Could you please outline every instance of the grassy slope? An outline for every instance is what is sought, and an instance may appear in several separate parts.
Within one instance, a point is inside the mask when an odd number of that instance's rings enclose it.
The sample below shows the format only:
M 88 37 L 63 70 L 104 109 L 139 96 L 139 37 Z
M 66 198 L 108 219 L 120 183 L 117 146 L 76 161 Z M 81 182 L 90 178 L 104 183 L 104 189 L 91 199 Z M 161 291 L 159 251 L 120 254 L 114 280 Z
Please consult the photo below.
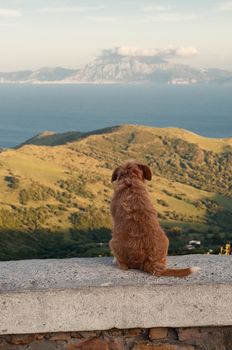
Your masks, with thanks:
M 63 135 L 46 133 L 28 141 L 29 144 L 14 150 L 6 150 L 0 153 L 0 209 L 8 210 L 1 213 L 0 222 L 3 231 L 7 229 L 25 232 L 41 229 L 57 232 L 67 232 L 71 228 L 79 229 L 98 228 L 102 226 L 110 227 L 109 210 L 109 203 L 112 192 L 110 181 L 112 169 L 124 160 L 132 158 L 150 165 L 154 174 L 152 182 L 148 184 L 152 199 L 159 213 L 160 218 L 166 226 L 176 226 L 192 232 L 219 232 L 229 231 L 230 221 L 226 227 L 223 223 L 232 213 L 231 184 L 232 150 L 232 139 L 211 139 L 202 137 L 182 129 L 168 128 L 156 128 L 126 125 L 84 135 L 77 134 L 77 140 L 67 143 L 68 139 Z M 25 210 L 28 215 L 28 220 L 23 219 Z M 73 214 L 77 216 L 77 220 L 69 219 Z M 54 139 L 56 144 L 63 143 L 62 145 L 47 146 L 54 143 Z M 17 182 L 12 186 L 12 179 Z M 53 192 L 47 192 L 50 187 Z M 200 236 L 196 234 L 192 238 Z M 40 196 L 36 197 L 38 191 Z
M 82 133 L 78 132 L 74 132 L 56 133 L 48 131 L 43 132 L 28 140 L 20 146 L 28 144 L 47 146 L 54 146 L 64 144 L 70 142 L 74 142 L 86 137 L 100 135 L 105 134 L 109 134 L 113 133 L 117 135 L 117 138 L 121 133 L 125 138 L 126 134 L 131 134 L 134 130 L 137 134 L 137 138 L 140 134 L 140 141 L 146 141 L 146 137 L 149 136 L 149 139 L 159 136 L 164 136 L 172 138 L 179 138 L 188 142 L 194 143 L 198 145 L 202 148 L 207 150 L 211 150 L 215 152 L 219 152 L 223 151 L 226 147 L 231 146 L 232 148 L 232 138 L 210 138 L 204 137 L 184 129 L 178 128 L 169 127 L 165 128 L 159 128 L 124 124 L 123 126 L 118 126 L 106 128 L 90 132 Z

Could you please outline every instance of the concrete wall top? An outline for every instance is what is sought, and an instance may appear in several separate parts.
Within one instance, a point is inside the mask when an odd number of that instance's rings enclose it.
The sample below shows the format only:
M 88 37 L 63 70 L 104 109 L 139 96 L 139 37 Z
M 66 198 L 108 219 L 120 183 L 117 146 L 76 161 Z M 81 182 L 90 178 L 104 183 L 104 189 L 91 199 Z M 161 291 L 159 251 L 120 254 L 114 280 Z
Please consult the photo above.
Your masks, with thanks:
M 68 331 L 97 330 L 115 328 L 183 327 L 232 325 L 232 256 L 200 255 L 186 255 L 188 256 L 169 257 L 169 267 L 176 267 L 199 266 L 202 271 L 184 279 L 165 277 L 160 278 L 154 277 L 140 271 L 130 270 L 125 272 L 120 270 L 112 264 L 112 258 L 85 258 L 13 261 L 9 262 L 0 262 L 0 334 L 13 334 Z

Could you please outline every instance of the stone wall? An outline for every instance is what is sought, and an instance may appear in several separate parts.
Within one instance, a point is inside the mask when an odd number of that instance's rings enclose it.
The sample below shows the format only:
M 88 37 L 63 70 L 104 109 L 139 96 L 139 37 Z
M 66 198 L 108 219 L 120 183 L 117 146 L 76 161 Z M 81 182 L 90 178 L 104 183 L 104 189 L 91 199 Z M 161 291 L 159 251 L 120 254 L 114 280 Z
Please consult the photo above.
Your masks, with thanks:
M 158 278 L 136 270 L 123 271 L 114 266 L 111 258 L 86 258 L 0 262 L 0 350 L 165 350 L 232 350 L 232 256 L 191 255 L 193 256 L 169 257 L 169 267 L 197 266 L 201 267 L 201 272 L 185 278 Z
M 163 328 L 137 328 L 120 330 L 116 328 L 104 331 L 92 331 L 51 333 L 20 335 L 6 335 L 0 336 L 0 349 L 3 350 L 90 350 L 232 350 L 232 327 L 210 327 L 188 328 Z

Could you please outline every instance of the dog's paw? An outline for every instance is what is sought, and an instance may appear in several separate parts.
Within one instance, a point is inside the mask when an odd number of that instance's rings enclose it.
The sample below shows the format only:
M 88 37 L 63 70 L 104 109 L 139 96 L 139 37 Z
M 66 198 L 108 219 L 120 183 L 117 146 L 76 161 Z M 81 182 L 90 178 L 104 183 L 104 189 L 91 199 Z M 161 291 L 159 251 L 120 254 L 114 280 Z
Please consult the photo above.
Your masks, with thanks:
M 113 257 L 113 259 L 112 263 L 115 265 L 117 265 L 117 261 L 116 257 Z

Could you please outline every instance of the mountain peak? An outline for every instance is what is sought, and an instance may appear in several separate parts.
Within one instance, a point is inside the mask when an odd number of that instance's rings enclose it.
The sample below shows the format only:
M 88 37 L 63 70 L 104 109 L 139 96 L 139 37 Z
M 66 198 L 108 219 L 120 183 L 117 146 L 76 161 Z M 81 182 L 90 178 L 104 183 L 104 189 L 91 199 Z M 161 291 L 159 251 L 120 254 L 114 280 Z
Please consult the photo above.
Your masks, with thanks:
M 108 83 L 158 83 L 175 85 L 182 84 L 188 85 L 190 84 L 213 83 L 219 84 L 232 82 L 232 72 L 221 69 L 206 69 L 202 68 L 198 69 L 187 65 L 173 63 L 166 58 L 158 55 L 154 56 L 144 55 L 146 56 L 140 56 L 112 54 L 112 52 L 100 56 L 80 69 L 71 69 L 59 67 L 45 67 L 32 71 L 11 72 L 7 73 L 0 73 L 0 83 L 70 83 L 74 84 L 87 83 L 97 83 L 101 84 Z

